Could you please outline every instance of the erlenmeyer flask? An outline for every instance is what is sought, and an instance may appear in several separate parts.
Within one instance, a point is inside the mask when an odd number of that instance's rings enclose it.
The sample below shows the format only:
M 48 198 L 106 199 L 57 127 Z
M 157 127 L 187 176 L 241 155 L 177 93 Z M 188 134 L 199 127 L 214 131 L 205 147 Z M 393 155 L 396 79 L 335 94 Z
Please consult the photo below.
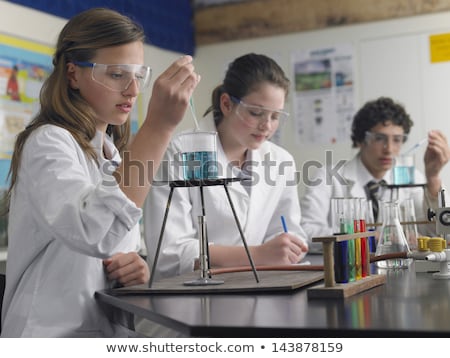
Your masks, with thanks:
M 383 215 L 382 217 L 383 221 L 377 245 L 375 256 L 405 252 L 410 252 L 410 250 L 402 227 L 399 220 L 399 206 L 397 201 L 392 201 L 388 202 L 384 202 L 382 206 L 383 210 Z M 411 263 L 413 259 L 399 258 L 394 258 L 377 262 L 377 266 L 381 268 L 407 268 Z
M 416 219 L 414 202 L 413 198 L 408 198 L 402 203 L 401 208 L 401 213 L 402 221 L 408 224 L 403 225 L 405 236 L 407 240 L 410 250 L 417 250 L 417 239 L 419 235 L 416 223 Z

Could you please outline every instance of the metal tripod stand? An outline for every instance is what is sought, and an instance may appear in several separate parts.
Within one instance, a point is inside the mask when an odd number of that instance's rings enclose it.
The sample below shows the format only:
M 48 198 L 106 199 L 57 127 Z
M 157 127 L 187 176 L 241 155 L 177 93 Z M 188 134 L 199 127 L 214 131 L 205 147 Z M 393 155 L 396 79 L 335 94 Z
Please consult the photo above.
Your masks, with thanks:
M 184 282 L 185 285 L 215 285 L 225 283 L 221 280 L 213 280 L 210 275 L 210 268 L 207 231 L 205 217 L 206 217 L 204 201 L 203 187 L 208 186 L 216 186 L 220 185 L 224 187 L 233 215 L 246 251 L 256 282 L 260 281 L 252 258 L 242 229 L 227 187 L 230 182 L 247 180 L 240 178 L 221 178 L 219 179 L 205 179 L 199 180 L 195 179 L 189 180 L 178 180 L 169 182 L 170 187 L 170 191 L 162 224 L 155 256 L 152 267 L 149 283 L 149 288 L 152 287 L 153 281 L 161 246 L 174 189 L 178 187 L 199 187 L 200 191 L 202 210 L 202 214 L 199 218 L 199 222 L 200 268 L 200 277 L 196 280 Z

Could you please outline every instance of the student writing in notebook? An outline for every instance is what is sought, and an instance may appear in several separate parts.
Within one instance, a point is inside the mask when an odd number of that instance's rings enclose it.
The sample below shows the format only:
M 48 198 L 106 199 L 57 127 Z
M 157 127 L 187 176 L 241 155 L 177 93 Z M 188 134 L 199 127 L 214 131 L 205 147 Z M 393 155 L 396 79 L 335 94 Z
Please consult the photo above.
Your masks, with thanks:
M 228 187 L 252 257 L 256 265 L 294 264 L 300 262 L 306 254 L 308 249 L 304 232 L 300 226 L 301 213 L 298 198 L 295 161 L 290 153 L 269 140 L 288 117 L 284 109 L 289 87 L 289 81 L 280 67 L 274 60 L 264 55 L 251 53 L 236 58 L 229 66 L 223 82 L 212 91 L 212 104 L 200 124 L 200 130 L 217 131 L 217 156 L 219 177 L 246 177 L 249 181 L 233 182 Z M 202 214 L 201 200 L 198 187 L 176 189 L 173 196 L 154 278 L 173 276 L 193 271 L 198 265 L 199 250 L 198 233 L 198 216 Z M 204 197 L 210 260 L 211 267 L 220 267 L 250 265 L 244 246 L 224 189 L 220 186 L 204 187 Z M 153 186 L 148 196 L 144 210 L 144 224 L 149 263 L 152 267 L 169 191 L 168 185 Z M 173 162 L 176 154 L 182 150 L 179 139 L 175 138 L 171 143 L 165 156 L 167 163 Z M 284 232 L 280 217 L 285 216 L 288 232 Z M 181 179 L 171 171 L 166 179 Z M 160 170 L 158 178 L 163 179 L 165 172 Z M 175 171 L 171 164 L 168 169 Z

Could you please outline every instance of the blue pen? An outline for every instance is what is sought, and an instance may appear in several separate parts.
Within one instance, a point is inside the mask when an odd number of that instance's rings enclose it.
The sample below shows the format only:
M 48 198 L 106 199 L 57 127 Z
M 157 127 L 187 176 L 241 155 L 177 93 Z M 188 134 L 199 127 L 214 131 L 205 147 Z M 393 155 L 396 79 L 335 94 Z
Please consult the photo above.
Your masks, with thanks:
M 281 220 L 284 232 L 287 233 L 288 231 L 285 219 L 283 215 L 281 216 Z

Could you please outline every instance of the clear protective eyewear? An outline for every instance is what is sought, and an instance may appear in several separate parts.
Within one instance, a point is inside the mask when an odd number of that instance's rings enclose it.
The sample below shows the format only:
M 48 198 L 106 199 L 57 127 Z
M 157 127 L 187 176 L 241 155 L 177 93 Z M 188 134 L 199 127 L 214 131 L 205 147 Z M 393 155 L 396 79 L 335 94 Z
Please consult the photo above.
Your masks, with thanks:
M 392 142 L 395 147 L 401 147 L 404 142 L 406 142 L 407 138 L 408 138 L 407 134 L 403 134 L 395 135 L 390 136 L 383 133 L 380 133 L 367 131 L 365 132 L 366 140 L 367 142 L 371 142 L 377 145 L 379 145 L 385 147 L 388 145 L 390 138 L 392 138 Z
M 279 110 L 272 109 L 260 106 L 252 105 L 248 104 L 237 98 L 230 95 L 231 101 L 239 105 L 236 108 L 236 113 L 242 121 L 246 123 L 250 127 L 257 128 L 268 120 L 270 120 L 271 125 L 276 123 L 281 126 L 286 121 L 289 116 L 289 113 Z
M 149 87 L 151 76 L 151 68 L 147 66 L 135 64 L 103 64 L 79 61 L 73 61 L 74 64 L 80 67 L 88 67 L 92 68 L 91 76 L 94 81 L 111 90 L 117 92 L 122 92 L 127 90 L 132 82 L 135 81 L 140 91 L 141 91 Z

